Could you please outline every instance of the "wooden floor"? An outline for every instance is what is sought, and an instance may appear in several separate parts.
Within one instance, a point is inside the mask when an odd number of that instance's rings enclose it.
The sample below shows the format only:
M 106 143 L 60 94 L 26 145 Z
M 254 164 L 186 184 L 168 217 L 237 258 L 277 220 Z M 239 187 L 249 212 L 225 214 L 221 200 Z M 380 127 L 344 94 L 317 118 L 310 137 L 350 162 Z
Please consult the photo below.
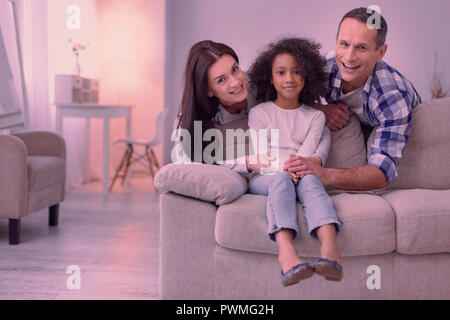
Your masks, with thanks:
M 15 247 L 8 244 L 8 219 L 0 219 L 0 299 L 158 299 L 159 285 L 158 277 L 159 241 L 159 195 L 154 191 L 149 176 L 133 177 L 126 189 L 116 183 L 115 190 L 107 196 L 102 195 L 100 182 L 86 184 L 67 193 L 65 201 L 60 204 L 59 225 L 55 227 L 48 227 L 48 210 L 43 210 L 29 215 L 21 220 L 21 243 Z M 74 274 L 67 274 L 67 268 L 73 264 L 81 268 L 80 289 L 68 289 L 66 280 Z

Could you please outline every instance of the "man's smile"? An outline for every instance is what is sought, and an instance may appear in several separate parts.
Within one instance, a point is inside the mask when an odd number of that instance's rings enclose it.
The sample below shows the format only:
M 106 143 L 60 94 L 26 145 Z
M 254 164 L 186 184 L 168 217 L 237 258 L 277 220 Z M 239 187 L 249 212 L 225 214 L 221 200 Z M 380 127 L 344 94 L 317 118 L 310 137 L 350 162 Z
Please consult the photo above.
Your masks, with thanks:
M 345 63 L 342 61 L 340 61 L 343 67 L 344 67 L 344 71 L 348 73 L 352 73 L 354 72 L 361 67 L 361 64 L 353 64 Z

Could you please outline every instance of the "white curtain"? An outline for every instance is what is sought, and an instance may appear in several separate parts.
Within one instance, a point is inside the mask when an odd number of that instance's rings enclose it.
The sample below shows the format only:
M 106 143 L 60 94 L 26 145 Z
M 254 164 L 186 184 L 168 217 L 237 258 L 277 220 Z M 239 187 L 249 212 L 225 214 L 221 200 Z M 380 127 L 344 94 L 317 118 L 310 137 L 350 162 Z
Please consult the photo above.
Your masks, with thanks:
M 27 127 L 25 115 L 29 113 L 26 112 L 26 105 L 23 99 L 21 63 L 19 57 L 20 50 L 17 46 L 16 29 L 13 6 L 10 1 L 0 0 L 0 92 L 0 133 L 5 134 L 12 132 L 21 132 Z
M 52 130 L 51 117 L 49 107 L 48 82 L 48 63 L 47 54 L 48 50 L 47 37 L 47 0 L 15 0 L 16 7 L 18 15 L 18 21 L 22 46 L 22 51 L 29 109 L 28 108 L 29 130 Z

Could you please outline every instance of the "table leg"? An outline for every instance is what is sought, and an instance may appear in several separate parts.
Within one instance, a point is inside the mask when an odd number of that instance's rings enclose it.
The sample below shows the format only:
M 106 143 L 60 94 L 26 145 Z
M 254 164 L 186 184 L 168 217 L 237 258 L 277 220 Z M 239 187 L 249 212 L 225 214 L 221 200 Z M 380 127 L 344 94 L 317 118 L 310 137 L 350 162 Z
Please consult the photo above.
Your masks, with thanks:
M 85 139 L 83 140 L 87 141 L 87 143 L 84 148 L 84 152 L 87 156 L 86 158 L 88 159 L 87 164 L 84 166 L 83 171 L 85 177 L 89 180 L 90 180 L 91 171 L 90 168 L 90 130 L 90 118 L 86 118 L 86 126 Z
M 131 137 L 131 110 L 129 114 L 126 118 L 126 137 L 129 138 Z
M 62 135 L 62 128 L 63 122 L 62 113 L 60 109 L 61 108 L 56 107 L 56 115 L 55 128 L 55 132 L 60 135 Z
M 103 194 L 108 193 L 109 175 L 109 166 L 110 144 L 110 119 L 108 118 L 104 118 L 103 121 Z

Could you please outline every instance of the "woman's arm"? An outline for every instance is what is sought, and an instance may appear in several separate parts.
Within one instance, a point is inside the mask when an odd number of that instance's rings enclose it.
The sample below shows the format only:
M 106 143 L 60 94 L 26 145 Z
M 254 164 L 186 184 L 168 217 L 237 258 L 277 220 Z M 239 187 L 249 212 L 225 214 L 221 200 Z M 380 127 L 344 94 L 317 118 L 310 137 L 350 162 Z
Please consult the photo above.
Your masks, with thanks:
M 228 168 L 239 173 L 249 173 L 249 169 L 247 166 L 247 158 L 248 157 L 244 156 L 239 158 L 230 160 L 221 161 L 217 161 L 217 164 Z
M 171 141 L 174 141 L 175 143 L 171 153 L 171 159 L 173 163 L 193 163 L 190 154 L 191 150 L 185 150 L 181 141 L 181 138 L 186 139 L 191 139 L 190 134 L 187 129 L 177 128 L 178 122 L 176 118 L 174 126 L 174 129 L 171 136 Z M 239 173 L 248 173 L 246 156 L 231 160 L 221 161 L 217 161 L 217 164 L 228 168 Z M 190 146 L 190 143 L 185 145 Z

